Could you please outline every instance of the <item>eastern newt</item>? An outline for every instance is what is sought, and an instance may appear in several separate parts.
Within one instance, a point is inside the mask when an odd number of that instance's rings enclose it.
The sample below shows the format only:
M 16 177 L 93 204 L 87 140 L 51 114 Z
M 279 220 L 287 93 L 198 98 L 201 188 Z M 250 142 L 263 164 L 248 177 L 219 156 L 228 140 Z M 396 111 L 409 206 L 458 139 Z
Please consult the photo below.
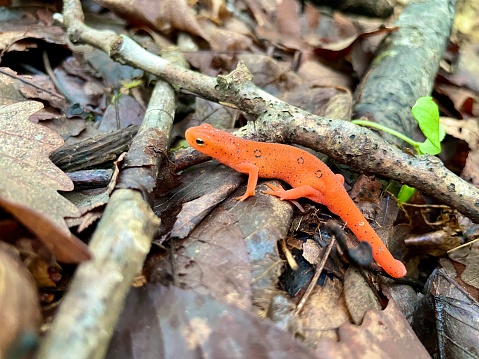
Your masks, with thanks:
M 344 188 L 344 179 L 340 174 L 335 174 L 319 159 L 313 155 L 296 147 L 280 144 L 264 143 L 242 139 L 223 131 L 216 129 L 207 123 L 188 129 L 185 134 L 187 142 L 195 149 L 242 173 L 249 175 L 245 194 L 237 199 L 241 201 L 255 195 L 255 188 L 259 177 L 280 179 L 288 183 L 293 188 L 289 190 L 269 185 L 270 190 L 263 192 L 278 197 L 282 200 L 291 200 L 305 197 L 315 202 L 327 206 L 329 210 L 339 216 L 361 241 L 367 241 L 372 247 L 374 260 L 392 277 L 399 278 L 406 274 L 406 269 L 403 263 L 393 257 L 382 241 L 356 206 Z

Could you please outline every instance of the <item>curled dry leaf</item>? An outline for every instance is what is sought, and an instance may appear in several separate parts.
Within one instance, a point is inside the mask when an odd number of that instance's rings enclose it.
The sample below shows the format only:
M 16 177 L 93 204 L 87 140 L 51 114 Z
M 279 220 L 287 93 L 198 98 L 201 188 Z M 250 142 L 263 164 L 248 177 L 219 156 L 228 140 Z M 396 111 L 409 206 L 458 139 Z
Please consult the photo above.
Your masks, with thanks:
M 473 118 L 464 120 L 459 120 L 445 117 L 441 117 L 440 122 L 444 127 L 447 134 L 459 139 L 466 141 L 471 150 L 475 150 L 479 149 L 479 122 L 477 118 Z
M 64 217 L 75 217 L 79 215 L 78 209 L 71 203 L 59 194 L 57 190 L 69 191 L 73 189 L 73 184 L 69 177 L 53 164 L 48 157 L 51 152 L 62 145 L 63 141 L 61 137 L 47 128 L 29 122 L 28 117 L 43 107 L 41 103 L 30 101 L 26 101 L 7 106 L 0 107 L 0 206 L 4 208 L 11 213 L 51 249 L 53 254 L 61 261 L 70 262 L 78 262 L 89 258 L 90 256 L 86 245 L 71 234 L 65 222 Z
M 435 89 L 437 92 L 439 94 L 447 96 L 452 102 L 455 109 L 460 113 L 461 117 L 465 119 L 479 115 L 479 97 L 476 92 L 464 87 L 458 87 L 458 85 L 454 85 L 456 80 L 453 75 L 446 74 L 445 76 L 452 84 L 447 83 L 443 84 L 441 83 L 437 84 Z
M 164 29 L 166 24 L 176 29 L 200 36 L 209 41 L 208 35 L 203 30 L 197 21 L 194 12 L 189 6 L 186 0 L 172 0 L 156 1 L 134 0 L 123 1 L 111 0 L 98 0 L 96 2 L 125 18 L 130 22 L 138 25 L 147 26 L 160 31 Z
M 451 118 L 441 117 L 441 124 L 444 125 L 446 133 L 456 138 L 466 141 L 471 150 L 466 160 L 466 163 L 461 173 L 461 177 L 477 186 L 479 185 L 479 122 L 477 118 L 472 118 L 464 120 L 459 120 Z
M 23 335 L 31 335 L 37 332 L 40 321 L 40 308 L 38 303 L 37 294 L 34 283 L 29 272 L 24 267 L 22 263 L 18 260 L 8 251 L 6 246 L 0 246 L 0 321 L 2 328 L 0 335 L 0 357 L 5 359 L 7 350 L 11 350 L 12 344 Z
M 40 39 L 47 42 L 64 45 L 65 43 L 65 37 L 62 28 L 58 26 L 46 26 L 40 23 L 36 23 L 38 19 L 35 19 L 31 16 L 23 16 L 22 19 L 12 19 L 5 21 L 5 18 L 2 19 L 2 35 L 0 41 L 0 51 L 4 52 L 15 51 L 22 51 L 29 48 L 35 48 L 39 46 L 31 39 Z
M 62 228 L 54 223 L 51 219 L 40 212 L 19 203 L 0 198 L 0 207 L 4 208 L 14 216 L 21 222 L 45 244 L 56 257 L 59 261 L 67 263 L 75 263 L 90 259 L 91 256 L 87 246 L 84 243 L 69 232 L 65 232 Z

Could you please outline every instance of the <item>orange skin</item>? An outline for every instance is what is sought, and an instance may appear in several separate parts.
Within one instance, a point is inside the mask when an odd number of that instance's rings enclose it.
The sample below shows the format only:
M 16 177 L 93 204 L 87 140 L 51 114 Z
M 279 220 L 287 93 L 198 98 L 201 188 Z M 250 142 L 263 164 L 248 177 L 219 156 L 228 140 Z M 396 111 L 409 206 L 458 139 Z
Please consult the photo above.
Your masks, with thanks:
M 282 200 L 292 200 L 305 197 L 313 201 L 327 206 L 329 210 L 339 216 L 359 239 L 367 242 L 372 246 L 373 258 L 391 277 L 400 278 L 406 275 L 406 269 L 403 263 L 393 257 L 379 237 L 351 199 L 343 186 L 345 180 L 341 175 L 333 173 L 323 162 L 313 155 L 303 150 L 288 145 L 264 143 L 242 139 L 223 131 L 216 129 L 207 123 L 188 129 L 185 134 L 187 142 L 195 149 L 240 172 L 248 175 L 248 182 L 245 194 L 237 199 L 241 201 L 255 195 L 255 188 L 259 178 L 273 178 L 282 180 L 288 183 L 293 189 L 287 190 L 267 184 L 271 190 L 263 192 L 278 197 Z

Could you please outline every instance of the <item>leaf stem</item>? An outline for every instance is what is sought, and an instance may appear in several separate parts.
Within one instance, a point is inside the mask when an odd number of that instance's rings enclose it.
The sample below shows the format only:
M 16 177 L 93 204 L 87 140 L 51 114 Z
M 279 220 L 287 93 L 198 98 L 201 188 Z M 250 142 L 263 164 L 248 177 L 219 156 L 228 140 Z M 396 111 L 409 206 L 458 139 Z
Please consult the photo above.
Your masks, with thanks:
M 418 153 L 419 151 L 420 153 L 419 148 L 420 143 L 417 142 L 406 136 L 401 133 L 389 128 L 377 123 L 369 121 L 363 120 L 352 120 L 351 122 L 358 125 L 367 127 L 371 127 L 388 133 L 395 136 L 414 147 L 414 148 Z

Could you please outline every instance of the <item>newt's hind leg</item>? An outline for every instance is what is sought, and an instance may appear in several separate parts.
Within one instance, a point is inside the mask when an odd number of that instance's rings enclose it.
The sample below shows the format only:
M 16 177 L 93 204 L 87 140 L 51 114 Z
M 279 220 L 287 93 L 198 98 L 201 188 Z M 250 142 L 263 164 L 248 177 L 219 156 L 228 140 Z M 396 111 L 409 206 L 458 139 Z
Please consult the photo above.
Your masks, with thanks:
M 292 200 L 300 198 L 305 197 L 318 203 L 323 204 L 325 203 L 325 198 L 321 192 L 317 190 L 310 186 L 302 186 L 290 189 L 291 190 L 284 190 L 281 186 L 277 187 L 268 183 L 266 185 L 272 190 L 264 191 L 263 193 L 271 195 L 278 197 L 282 200 Z
M 273 192 L 278 192 L 278 193 L 282 192 L 286 192 L 281 185 L 275 186 L 271 184 L 267 183 L 265 184 L 273 191 L 263 191 L 263 193 L 268 194 L 274 195 Z M 306 213 L 305 209 L 303 207 L 298 201 L 291 199 L 292 200 L 288 200 L 297 207 L 301 213 Z

